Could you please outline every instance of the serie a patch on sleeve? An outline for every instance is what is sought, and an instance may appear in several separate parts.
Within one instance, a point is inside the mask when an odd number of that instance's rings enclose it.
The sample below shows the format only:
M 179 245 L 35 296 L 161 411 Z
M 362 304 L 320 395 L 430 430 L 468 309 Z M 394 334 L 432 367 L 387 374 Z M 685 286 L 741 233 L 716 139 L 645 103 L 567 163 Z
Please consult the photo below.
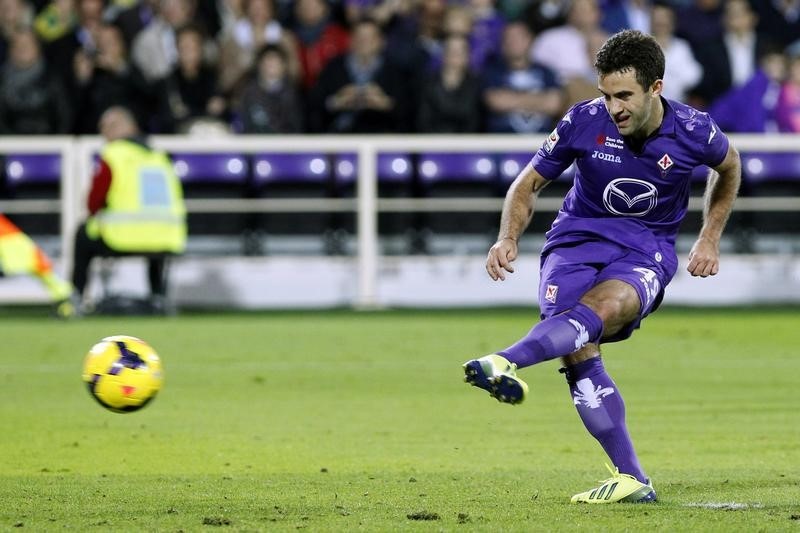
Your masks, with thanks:
M 547 152 L 552 152 L 552 151 L 560 138 L 555 128 L 548 136 L 545 141 L 543 147 Z

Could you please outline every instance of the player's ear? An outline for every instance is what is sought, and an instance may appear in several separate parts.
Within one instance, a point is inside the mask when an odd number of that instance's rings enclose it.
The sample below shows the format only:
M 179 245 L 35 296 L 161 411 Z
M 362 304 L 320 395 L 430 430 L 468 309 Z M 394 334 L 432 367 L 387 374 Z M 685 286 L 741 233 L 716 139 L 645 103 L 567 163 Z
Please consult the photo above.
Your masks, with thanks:
M 663 90 L 663 80 L 660 79 L 655 81 L 651 87 L 650 93 L 654 96 L 660 96 Z

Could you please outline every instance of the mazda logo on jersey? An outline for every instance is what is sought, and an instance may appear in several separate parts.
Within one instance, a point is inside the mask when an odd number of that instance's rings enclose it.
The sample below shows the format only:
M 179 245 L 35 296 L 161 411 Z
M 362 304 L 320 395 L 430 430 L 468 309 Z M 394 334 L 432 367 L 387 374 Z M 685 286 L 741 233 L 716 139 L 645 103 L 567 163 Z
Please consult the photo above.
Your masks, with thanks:
M 613 214 L 625 216 L 644 216 L 656 206 L 658 195 L 656 187 L 652 184 L 642 180 L 631 178 L 617 178 L 609 183 L 604 190 L 603 199 L 606 209 Z

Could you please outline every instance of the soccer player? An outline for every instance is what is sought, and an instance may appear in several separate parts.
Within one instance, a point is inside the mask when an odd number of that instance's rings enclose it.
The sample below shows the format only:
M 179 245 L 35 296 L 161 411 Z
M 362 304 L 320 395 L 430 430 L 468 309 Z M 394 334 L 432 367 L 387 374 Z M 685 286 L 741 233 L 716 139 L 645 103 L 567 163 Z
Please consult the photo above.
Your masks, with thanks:
M 515 370 L 560 357 L 572 400 L 588 432 L 597 439 L 613 463 L 612 476 L 597 488 L 572 496 L 572 503 L 655 502 L 657 492 L 640 464 L 627 429 L 622 394 L 604 368 L 600 353 L 600 343 L 624 340 L 660 305 L 666 287 L 679 267 L 674 242 L 688 205 L 690 176 L 694 168 L 704 164 L 712 168 L 705 191 L 702 228 L 690 252 L 687 269 L 692 276 L 707 277 L 718 273 L 720 238 L 736 197 L 740 181 L 739 154 L 707 114 L 663 97 L 664 54 L 653 37 L 628 29 L 610 37 L 596 54 L 600 98 L 574 104 L 513 183 L 505 198 L 498 239 L 487 254 L 486 269 L 492 280 L 504 280 L 518 254 L 518 241 L 531 219 L 538 193 L 575 161 L 577 168 L 574 183 L 548 233 L 541 255 L 539 302 L 542 319 L 527 335 L 508 348 L 464 364 L 466 382 L 486 390 L 499 401 L 512 404 L 523 402 L 529 389 L 518 376 Z

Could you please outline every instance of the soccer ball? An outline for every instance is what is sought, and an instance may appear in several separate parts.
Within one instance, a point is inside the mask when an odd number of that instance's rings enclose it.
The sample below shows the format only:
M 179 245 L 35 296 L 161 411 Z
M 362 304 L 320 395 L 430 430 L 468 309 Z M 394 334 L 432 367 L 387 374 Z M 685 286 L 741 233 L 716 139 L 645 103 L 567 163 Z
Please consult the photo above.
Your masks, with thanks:
M 91 395 L 104 407 L 114 412 L 123 413 L 139 410 L 153 400 L 163 385 L 163 373 L 161 360 L 152 347 L 140 339 L 129 336 L 119 335 L 105 338 L 93 346 L 84 359 L 83 370 L 83 380 L 86 384 Z

